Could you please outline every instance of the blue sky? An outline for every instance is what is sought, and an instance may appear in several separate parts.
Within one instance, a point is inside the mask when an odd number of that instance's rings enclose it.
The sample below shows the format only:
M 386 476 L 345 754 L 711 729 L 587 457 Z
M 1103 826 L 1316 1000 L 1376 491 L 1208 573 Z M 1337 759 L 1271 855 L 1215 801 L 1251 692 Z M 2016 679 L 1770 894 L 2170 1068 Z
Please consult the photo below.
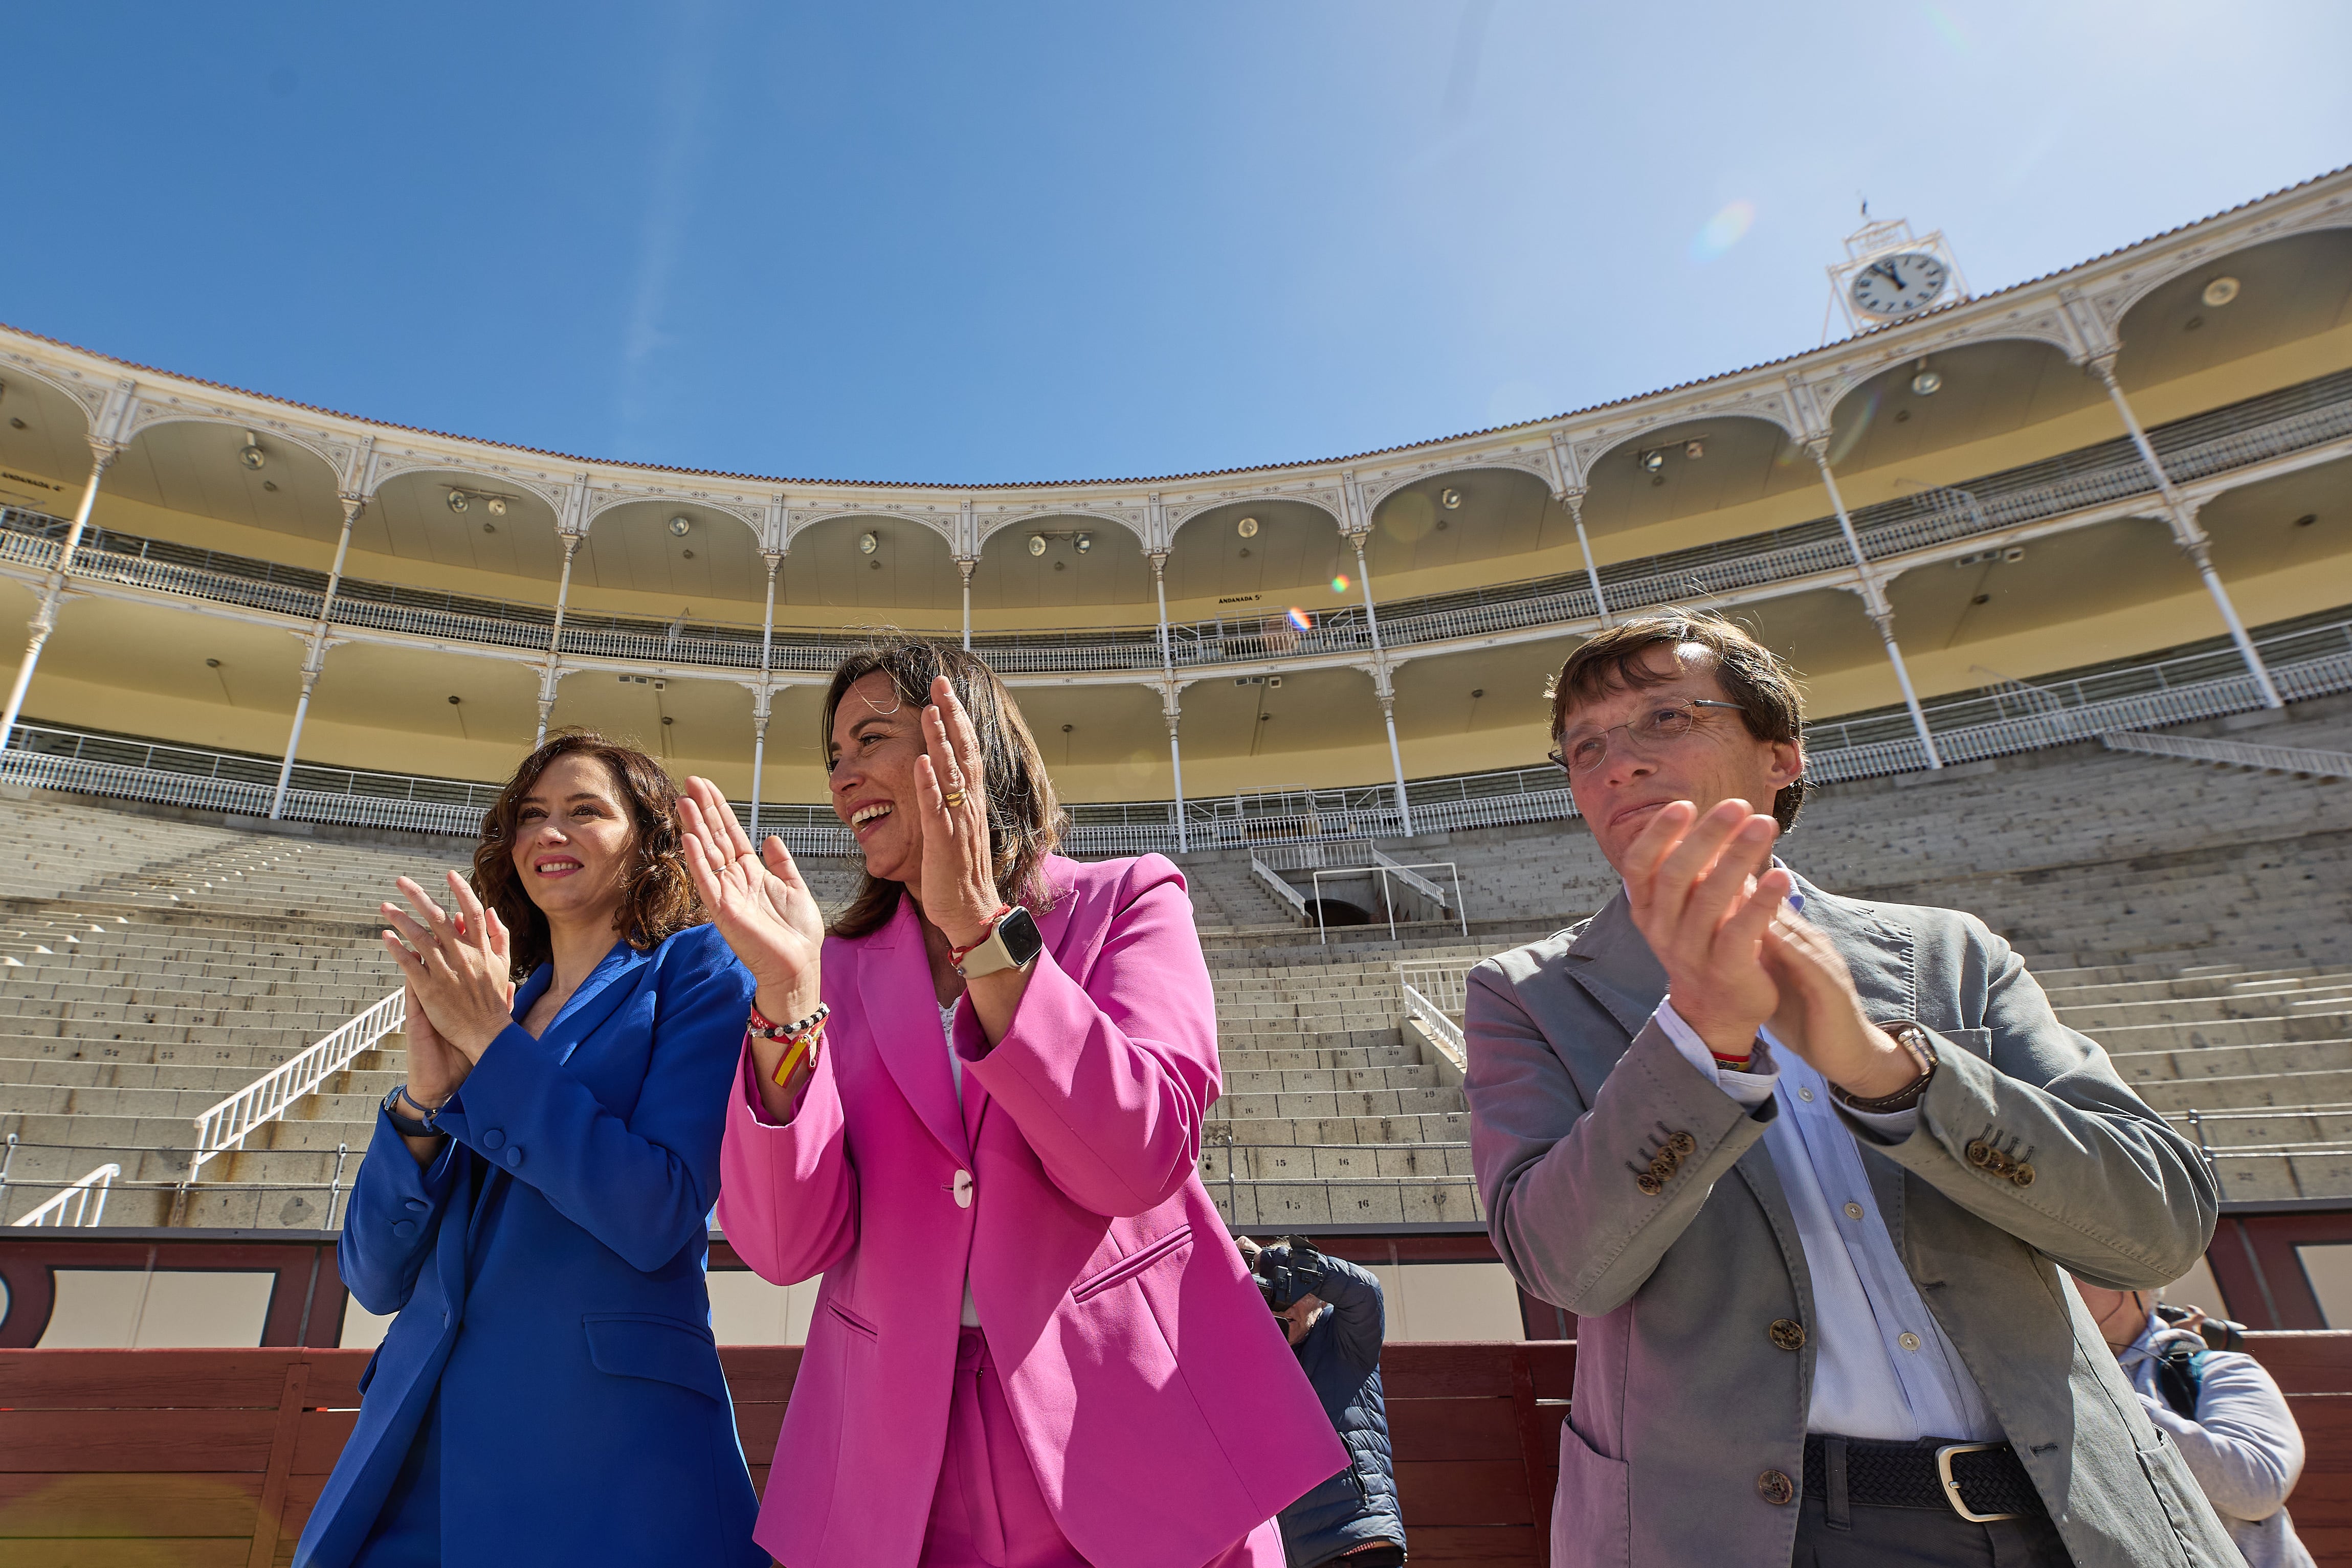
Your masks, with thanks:
M 587 455 L 792 476 L 988 481 L 1158 474 L 1327 456 L 1556 413 L 1772 358 L 1820 340 L 1831 261 L 1865 193 L 1874 214 L 1944 229 L 1979 293 L 2067 265 L 2352 160 L 2352 8 L 2331 0 L 1596 5 L 1509 0 L 1140 5 L 675 4 L 37 8 L 15 16 L 0 320 L 142 362 L 378 418 Z

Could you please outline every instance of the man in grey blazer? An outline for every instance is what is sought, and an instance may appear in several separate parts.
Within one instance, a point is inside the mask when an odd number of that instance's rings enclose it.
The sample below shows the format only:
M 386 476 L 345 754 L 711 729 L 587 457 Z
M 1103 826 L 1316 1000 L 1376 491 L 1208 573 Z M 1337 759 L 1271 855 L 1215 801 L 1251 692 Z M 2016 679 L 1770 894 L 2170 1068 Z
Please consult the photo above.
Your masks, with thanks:
M 1554 686 L 1552 728 L 1579 810 L 1625 886 L 1593 919 L 1475 968 L 1466 1004 L 1474 1164 L 1499 1254 L 1529 1292 L 1580 1314 L 1579 1354 L 1551 1531 L 1554 1568 L 1594 1565 L 2079 1564 L 2081 1568 L 2235 1563 L 2235 1552 L 2168 1438 L 2150 1422 L 2059 1270 L 2121 1289 L 2157 1288 L 2188 1272 L 2218 1217 L 2216 1185 L 2193 1150 L 2122 1083 L 2095 1042 L 2063 1026 L 2017 956 L 1974 915 L 1842 898 L 1808 884 L 1771 855 L 1802 794 L 1798 694 L 1784 664 L 1737 626 L 1711 615 L 1668 613 L 1621 624 L 1576 650 Z

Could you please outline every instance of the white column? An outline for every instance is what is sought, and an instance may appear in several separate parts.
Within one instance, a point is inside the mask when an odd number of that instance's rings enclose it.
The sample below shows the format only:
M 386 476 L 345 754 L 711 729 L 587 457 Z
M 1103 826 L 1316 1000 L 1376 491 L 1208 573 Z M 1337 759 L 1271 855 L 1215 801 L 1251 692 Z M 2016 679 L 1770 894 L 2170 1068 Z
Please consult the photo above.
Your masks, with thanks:
M 341 497 L 343 516 L 338 545 L 322 600 L 319 618 L 308 642 L 301 674 L 301 688 L 269 813 L 270 820 L 280 819 L 311 696 L 321 674 L 329 640 L 330 620 L 355 520 L 365 504 L 366 497 L 346 493 Z
M 538 706 L 538 727 L 534 741 L 534 750 L 544 741 L 560 677 L 560 642 L 568 598 L 568 589 L 576 550 L 583 535 L 566 531 L 563 535 L 564 556 L 546 661 L 543 670 Z
M 2185 501 L 2176 489 L 2114 374 L 2115 355 L 2104 353 L 2092 359 L 2090 367 L 2105 387 L 2162 497 L 2177 543 L 2197 569 L 2263 698 L 2264 706 L 2275 709 L 2284 706 L 2282 697 L 2210 559 L 2210 538 L 2197 522 L 2197 507 Z
M 971 650 L 972 631 L 971 583 L 972 573 L 977 564 L 977 558 L 958 557 L 956 560 L 961 579 L 962 615 L 961 645 L 965 651 Z
M 1604 598 L 1594 559 L 1581 516 L 1581 503 L 1586 492 L 1581 489 L 1570 489 L 1562 497 L 1569 507 L 1581 552 L 1589 583 L 1598 615 L 1603 627 L 1613 626 L 1614 622 Z
M 1381 644 L 1373 594 L 1365 557 L 1366 533 L 1357 532 L 1349 535 L 1359 564 L 1359 578 L 1375 657 L 1375 686 L 1381 702 L 1391 758 L 1396 800 L 1403 837 L 1410 838 L 1413 834 L 1405 779 L 1393 718 L 1393 691 L 1391 670 Z
M 772 690 L 764 685 L 755 695 L 755 737 L 753 776 L 750 806 L 750 835 L 755 847 L 761 842 L 760 826 L 764 756 L 764 742 L 772 714 Z
M 770 677 L 776 574 L 782 559 L 781 553 L 766 553 L 767 580 L 762 631 L 760 687 L 755 694 L 755 735 L 754 763 L 751 799 L 751 836 L 756 847 L 760 841 L 760 819 L 763 780 L 764 740 L 771 716 L 772 692 Z
M 1181 774 L 1181 748 L 1179 742 L 1181 706 L 1178 690 L 1171 678 L 1162 688 L 1164 716 L 1167 724 L 1171 750 L 1174 800 L 1173 805 L 1179 852 L 1189 851 L 1189 836 Z
M 5 749 L 10 740 L 46 641 L 54 629 L 67 576 L 92 511 L 102 475 L 120 455 L 120 444 L 92 436 L 89 442 L 94 459 L 84 492 L 59 555 L 45 582 L 41 600 L 31 623 L 28 643 L 4 708 L 0 710 L 0 749 Z
M 1893 630 L 1894 616 L 1876 570 L 1865 558 L 1826 455 L 1827 436 L 1810 437 L 1805 444 L 1817 466 L 1860 578 L 1866 612 L 1876 626 L 1931 771 L 1944 766 L 1926 720 Z
M 1158 636 L 1163 673 L 1163 707 L 1169 731 L 1173 780 L 1175 824 L 1180 852 L 1188 848 L 1179 741 L 1180 704 L 1172 670 L 1172 654 L 1164 591 L 1164 570 L 1169 552 L 1164 549 L 1146 552 L 1154 577 Z

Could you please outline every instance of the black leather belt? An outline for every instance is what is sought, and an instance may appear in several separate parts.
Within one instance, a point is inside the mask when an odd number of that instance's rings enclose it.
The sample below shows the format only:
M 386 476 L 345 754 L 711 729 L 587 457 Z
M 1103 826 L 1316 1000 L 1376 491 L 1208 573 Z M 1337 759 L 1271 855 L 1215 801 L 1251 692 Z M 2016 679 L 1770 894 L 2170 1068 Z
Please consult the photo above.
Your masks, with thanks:
M 2021 1460 L 2008 1443 L 1947 1443 L 1929 1438 L 1912 1444 L 1809 1436 L 1804 1441 L 1804 1497 L 1829 1500 L 1832 1440 L 1843 1446 L 1844 1489 L 1849 1504 L 1948 1511 L 1971 1522 L 2045 1515 L 2046 1508 Z

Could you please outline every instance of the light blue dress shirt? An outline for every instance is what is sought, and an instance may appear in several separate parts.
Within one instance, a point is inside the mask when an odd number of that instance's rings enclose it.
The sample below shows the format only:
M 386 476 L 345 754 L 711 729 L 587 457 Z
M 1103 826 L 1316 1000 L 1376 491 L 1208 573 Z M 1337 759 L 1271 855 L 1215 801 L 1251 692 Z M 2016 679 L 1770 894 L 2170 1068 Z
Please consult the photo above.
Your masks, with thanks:
M 1655 1019 L 1692 1065 L 1742 1105 L 1753 1108 L 1777 1093 L 1780 1111 L 1762 1140 L 1792 1210 L 1813 1294 L 1813 1322 L 1806 1326 L 1816 1355 L 1807 1427 L 1812 1433 L 1901 1442 L 1928 1437 L 1969 1441 L 2000 1440 L 2004 1435 L 1956 1350 L 1927 1308 L 1899 1256 L 1874 1198 L 1853 1134 L 1831 1099 L 1830 1086 L 1821 1074 L 1765 1031 L 1748 1072 L 1719 1069 L 1705 1042 L 1674 1009 L 1670 997 L 1661 1003 Z M 1877 1115 L 1844 1112 L 1891 1142 L 1915 1131 L 1918 1113 L 1915 1110 Z

